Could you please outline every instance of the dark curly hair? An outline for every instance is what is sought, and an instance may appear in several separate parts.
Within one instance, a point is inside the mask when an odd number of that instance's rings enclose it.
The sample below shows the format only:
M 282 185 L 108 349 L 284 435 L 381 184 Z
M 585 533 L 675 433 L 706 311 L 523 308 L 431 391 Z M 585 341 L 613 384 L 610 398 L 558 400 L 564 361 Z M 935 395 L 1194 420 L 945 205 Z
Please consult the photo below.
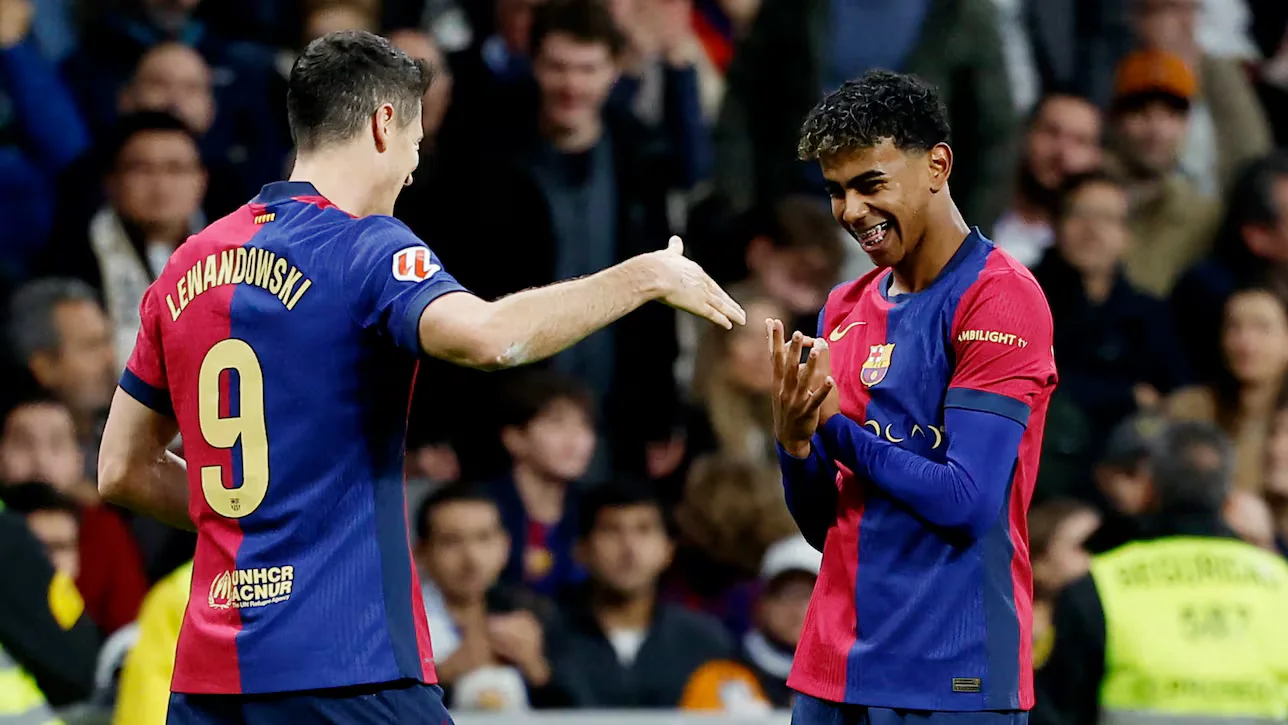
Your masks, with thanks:
M 870 148 L 888 137 L 898 149 L 927 151 L 937 144 L 950 142 L 950 129 L 946 109 L 935 88 L 915 76 L 876 69 L 848 82 L 828 95 L 813 108 L 802 125 L 798 154 L 801 160 L 810 161 L 847 151 Z

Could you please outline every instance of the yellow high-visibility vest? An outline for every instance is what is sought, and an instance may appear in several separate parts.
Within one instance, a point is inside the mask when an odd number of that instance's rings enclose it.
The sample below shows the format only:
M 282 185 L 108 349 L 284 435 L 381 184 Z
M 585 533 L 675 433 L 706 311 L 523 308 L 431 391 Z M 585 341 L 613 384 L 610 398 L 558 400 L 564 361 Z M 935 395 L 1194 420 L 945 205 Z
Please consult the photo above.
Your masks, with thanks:
M 1105 673 L 1100 690 L 1101 722 L 1108 725 L 1170 725 L 1194 723 L 1282 723 L 1288 716 L 1288 563 L 1274 554 L 1236 540 L 1195 537 L 1174 537 L 1129 544 L 1094 558 L 1090 569 L 1104 610 L 1106 629 Z
M 34 679 L 24 670 L 0 647 L 0 725 L 61 725 L 61 721 L 54 714 Z

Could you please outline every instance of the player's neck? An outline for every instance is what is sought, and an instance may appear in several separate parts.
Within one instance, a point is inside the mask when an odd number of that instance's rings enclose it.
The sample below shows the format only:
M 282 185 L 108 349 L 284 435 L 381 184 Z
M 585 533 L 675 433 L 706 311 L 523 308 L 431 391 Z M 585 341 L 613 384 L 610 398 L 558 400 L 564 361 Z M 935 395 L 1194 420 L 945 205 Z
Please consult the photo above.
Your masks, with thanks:
M 517 491 L 528 517 L 543 524 L 554 525 L 562 518 L 568 482 L 561 479 L 543 475 L 533 466 L 517 461 L 513 469 L 513 475 Z
M 594 587 L 591 602 L 592 611 L 596 620 L 604 632 L 623 630 L 644 630 L 648 628 L 652 620 L 655 601 L 655 593 L 651 588 L 647 593 L 631 597 L 627 597 L 610 591 L 602 587 Z
M 364 163 L 349 158 L 344 147 L 329 149 L 327 155 L 315 154 L 297 158 L 289 180 L 311 183 L 318 193 L 340 209 L 348 213 L 359 217 L 377 213 L 387 213 L 379 199 L 379 182 L 357 170 L 364 168 Z
M 970 228 L 951 199 L 944 199 L 944 204 L 934 211 L 926 226 L 922 239 L 912 252 L 894 267 L 893 273 L 898 287 L 903 292 L 921 292 L 935 280 L 955 254 L 970 233 Z

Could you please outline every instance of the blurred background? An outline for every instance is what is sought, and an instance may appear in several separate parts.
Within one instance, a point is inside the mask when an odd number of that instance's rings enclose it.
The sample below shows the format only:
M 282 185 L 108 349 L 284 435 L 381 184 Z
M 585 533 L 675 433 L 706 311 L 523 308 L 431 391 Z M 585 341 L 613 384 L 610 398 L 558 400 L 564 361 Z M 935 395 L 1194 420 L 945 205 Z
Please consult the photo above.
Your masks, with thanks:
M 1280 0 L 0 0 L 0 296 L 5 312 L 0 468 L 3 521 L 25 525 L 61 578 L 73 581 L 94 632 L 51 631 L 33 650 L 19 607 L 60 605 L 9 576 L 0 588 L 0 696 L 62 713 L 68 722 L 162 723 L 194 538 L 98 501 L 94 465 L 105 411 L 138 329 L 140 296 L 185 238 L 288 174 L 292 154 L 283 98 L 293 58 L 312 39 L 339 28 L 377 31 L 439 71 L 424 100 L 425 158 L 395 212 L 468 288 L 490 298 L 603 268 L 682 233 L 688 250 L 747 308 L 750 325 L 727 334 L 652 305 L 537 368 L 483 375 L 426 360 L 419 375 L 407 452 L 408 510 L 439 670 L 455 713 L 507 711 L 490 721 L 522 722 L 520 711 L 554 710 L 557 722 L 608 722 L 567 710 L 723 711 L 730 722 L 787 722 L 786 677 L 819 563 L 785 511 L 773 443 L 762 319 L 778 316 L 811 335 L 828 291 L 870 265 L 834 222 L 815 167 L 794 160 L 798 123 L 822 94 L 871 68 L 911 71 L 938 85 L 954 124 L 952 193 L 968 219 L 1034 271 L 1051 304 L 1061 383 L 1050 410 L 1030 532 L 1035 584 L 1035 667 L 1050 647 L 1051 605 L 1062 586 L 1086 574 L 1089 557 L 1131 540 L 1154 504 L 1148 440 L 1165 418 L 1211 421 L 1232 440 L 1238 459 L 1222 522 L 1237 537 L 1283 554 L 1288 532 L 1288 18 Z

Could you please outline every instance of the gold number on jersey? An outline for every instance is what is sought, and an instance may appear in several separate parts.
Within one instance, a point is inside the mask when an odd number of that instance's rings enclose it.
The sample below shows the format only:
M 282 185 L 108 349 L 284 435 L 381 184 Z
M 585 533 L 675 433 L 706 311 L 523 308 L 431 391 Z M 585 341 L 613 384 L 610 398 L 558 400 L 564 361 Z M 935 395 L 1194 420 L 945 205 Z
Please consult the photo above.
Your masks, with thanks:
M 264 404 L 264 390 L 262 366 L 255 352 L 245 341 L 230 338 L 220 341 L 210 349 L 203 360 L 199 373 L 199 425 L 205 441 L 213 448 L 230 449 L 240 443 L 242 458 L 242 479 L 239 488 L 226 488 L 223 483 L 223 472 L 221 466 L 203 466 L 200 471 L 204 498 L 215 512 L 228 518 L 241 518 L 253 512 L 263 502 L 269 483 L 269 456 Z M 221 416 L 221 401 L 220 378 L 225 370 L 236 372 L 238 395 L 237 416 Z

